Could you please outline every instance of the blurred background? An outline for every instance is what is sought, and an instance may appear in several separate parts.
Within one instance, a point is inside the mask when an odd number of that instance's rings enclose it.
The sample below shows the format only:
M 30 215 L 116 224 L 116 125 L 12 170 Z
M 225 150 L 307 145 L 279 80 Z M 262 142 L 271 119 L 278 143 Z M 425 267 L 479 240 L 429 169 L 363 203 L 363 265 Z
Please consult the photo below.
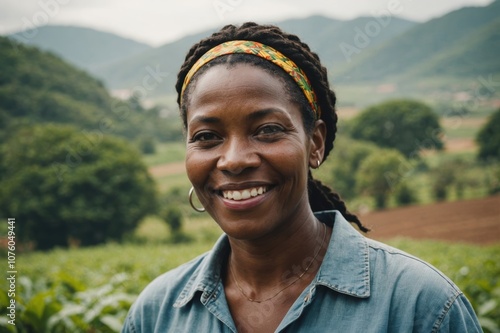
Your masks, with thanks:
M 471 300 L 485 332 L 500 332 L 500 1 L 476 0 L 413 1 L 409 0 L 343 1 L 295 1 L 193 0 L 175 3 L 156 1 L 0 0 L 0 251 L 5 259 L 5 272 L 14 254 L 18 272 L 16 278 L 16 326 L 8 324 L 9 284 L 5 278 L 0 284 L 0 332 L 118 332 L 131 303 L 147 283 L 162 273 L 210 249 L 222 232 L 207 214 L 194 213 L 186 199 L 190 185 L 184 170 L 184 136 L 173 83 L 189 47 L 227 24 L 238 24 L 248 21 L 275 24 L 301 38 L 320 56 L 338 99 L 339 131 L 334 152 L 314 175 L 340 193 L 350 211 L 355 212 L 373 230 L 366 236 L 386 242 L 429 261 L 455 281 Z M 15 241 L 15 252 L 8 247 Z

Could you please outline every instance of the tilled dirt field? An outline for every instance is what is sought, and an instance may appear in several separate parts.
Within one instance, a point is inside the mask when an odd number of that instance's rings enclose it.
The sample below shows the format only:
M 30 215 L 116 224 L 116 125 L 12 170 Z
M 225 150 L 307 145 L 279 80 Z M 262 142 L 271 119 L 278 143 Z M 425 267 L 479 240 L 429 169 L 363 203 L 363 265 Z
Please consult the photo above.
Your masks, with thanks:
M 359 216 L 363 223 L 373 230 L 367 236 L 379 240 L 400 236 L 417 239 L 431 239 L 455 242 L 465 242 L 479 244 L 487 244 L 500 243 L 500 195 L 486 198 L 462 201 L 440 203 L 429 205 L 398 208 L 377 212 L 373 212 Z

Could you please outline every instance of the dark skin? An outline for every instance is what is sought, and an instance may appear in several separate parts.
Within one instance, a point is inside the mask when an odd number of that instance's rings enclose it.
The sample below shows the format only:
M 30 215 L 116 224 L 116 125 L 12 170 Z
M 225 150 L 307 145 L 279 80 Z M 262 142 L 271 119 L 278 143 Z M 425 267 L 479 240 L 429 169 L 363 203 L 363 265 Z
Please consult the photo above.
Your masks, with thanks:
M 226 297 L 232 316 L 239 331 L 274 332 L 293 303 L 314 278 L 325 252 L 331 231 L 316 220 L 308 202 L 307 187 L 307 174 L 310 167 L 316 168 L 324 153 L 325 126 L 321 119 L 317 121 L 312 133 L 305 132 L 300 108 L 290 101 L 282 80 L 255 66 L 240 64 L 230 68 L 220 65 L 210 68 L 194 83 L 189 96 L 187 112 L 187 144 L 186 167 L 189 178 L 201 203 L 228 236 L 231 248 L 224 279 Z M 305 274 L 298 280 L 316 254 L 317 256 Z M 264 300 L 273 297 L 268 301 L 257 303 L 247 299 Z M 235 278 L 243 290 L 244 295 L 236 285 Z

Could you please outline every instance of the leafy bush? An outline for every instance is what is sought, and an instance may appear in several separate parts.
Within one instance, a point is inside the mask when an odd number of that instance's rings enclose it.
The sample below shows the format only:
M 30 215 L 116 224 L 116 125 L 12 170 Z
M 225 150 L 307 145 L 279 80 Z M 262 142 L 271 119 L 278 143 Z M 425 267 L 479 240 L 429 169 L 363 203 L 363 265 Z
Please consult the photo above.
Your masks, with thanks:
M 407 157 L 413 158 L 418 156 L 421 150 L 426 149 L 443 149 L 443 143 L 441 139 L 442 129 L 440 125 L 438 116 L 434 113 L 430 107 L 420 102 L 409 100 L 393 100 L 369 107 L 365 110 L 355 119 L 351 128 L 351 136 L 356 139 L 366 140 L 376 144 L 382 147 L 395 149 L 399 151 Z
M 182 231 L 182 219 L 183 218 L 181 210 L 178 207 L 174 206 L 170 206 L 163 210 L 162 216 L 170 228 L 172 234 L 176 234 Z
M 156 151 L 156 146 L 154 138 L 150 136 L 144 136 L 139 139 L 138 144 L 139 148 L 142 153 L 147 155 L 154 154 Z
M 67 246 L 71 244 L 89 245 L 101 243 L 110 240 L 121 240 L 123 235 L 133 230 L 141 218 L 156 209 L 155 203 L 156 197 L 154 184 L 140 158 L 139 153 L 122 140 L 104 136 L 91 136 L 78 131 L 74 128 L 54 125 L 40 125 L 24 128 L 15 133 L 0 149 L 0 211 L 10 216 L 15 216 L 19 222 L 19 232 L 18 239 L 23 242 L 35 242 L 39 249 L 48 249 L 55 246 Z
M 486 160 L 491 159 L 495 160 L 500 161 L 500 108 L 496 112 L 491 115 L 487 122 L 482 128 L 478 134 L 476 140 L 479 146 L 479 153 L 478 157 L 482 160 Z
M 80 281 L 64 273 L 60 273 L 57 279 L 49 281 L 43 279 L 33 280 L 24 276 L 20 278 L 18 287 L 21 291 L 16 299 L 16 307 L 17 317 L 14 325 L 4 322 L 0 322 L 0 327 L 10 332 L 27 333 L 36 333 L 95 332 L 106 333 L 119 332 L 128 310 L 137 296 L 126 293 L 122 290 L 121 283 L 129 277 L 126 273 L 120 273 L 111 277 L 109 283 L 96 287 L 88 287 Z M 5 293 L 0 298 L 0 306 L 5 309 L 10 302 Z
M 348 199 L 354 198 L 358 193 L 356 185 L 356 173 L 360 166 L 363 160 L 367 158 L 372 153 L 380 148 L 372 144 L 339 136 L 338 142 L 332 153 L 331 159 L 333 162 L 332 167 L 331 182 L 335 191 L 339 193 L 344 197 Z
M 408 164 L 404 156 L 395 150 L 384 149 L 380 149 L 368 156 L 361 164 L 356 174 L 356 185 L 359 193 L 365 193 L 374 197 L 376 202 L 377 208 L 382 208 L 386 207 L 388 196 L 396 187 L 400 183 L 399 181 L 401 165 L 405 165 Z

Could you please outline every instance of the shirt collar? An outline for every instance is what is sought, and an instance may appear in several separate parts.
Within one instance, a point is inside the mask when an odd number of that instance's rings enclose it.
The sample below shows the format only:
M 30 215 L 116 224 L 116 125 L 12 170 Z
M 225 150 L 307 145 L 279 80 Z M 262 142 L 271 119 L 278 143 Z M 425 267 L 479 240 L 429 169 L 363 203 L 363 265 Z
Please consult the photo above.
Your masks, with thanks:
M 316 217 L 322 222 L 334 227 L 329 245 L 322 264 L 314 282 L 341 293 L 362 298 L 370 297 L 370 288 L 369 253 L 368 244 L 365 238 L 337 211 L 332 211 L 315 212 Z M 173 307 L 181 307 L 191 301 L 197 291 L 201 292 L 201 301 L 204 305 L 216 291 L 220 280 L 223 266 L 229 254 L 230 247 L 227 235 L 222 235 L 211 250 L 201 261 L 199 266 L 188 280 L 175 302 Z
M 229 255 L 230 249 L 229 241 L 226 235 L 224 233 L 218 240 L 211 251 L 210 251 L 202 258 L 200 263 L 185 285 L 174 304 L 174 307 L 181 307 L 190 302 L 197 290 L 202 293 L 200 301 L 204 304 L 207 302 L 217 289 L 217 285 L 221 278 L 222 270 L 223 266 Z
M 317 277 L 317 283 L 328 287 L 341 293 L 362 298 L 370 297 L 370 279 L 369 256 L 369 248 L 367 240 L 337 211 L 324 211 L 315 214 L 320 221 L 329 225 L 334 221 L 334 226 L 330 242 L 322 264 Z

